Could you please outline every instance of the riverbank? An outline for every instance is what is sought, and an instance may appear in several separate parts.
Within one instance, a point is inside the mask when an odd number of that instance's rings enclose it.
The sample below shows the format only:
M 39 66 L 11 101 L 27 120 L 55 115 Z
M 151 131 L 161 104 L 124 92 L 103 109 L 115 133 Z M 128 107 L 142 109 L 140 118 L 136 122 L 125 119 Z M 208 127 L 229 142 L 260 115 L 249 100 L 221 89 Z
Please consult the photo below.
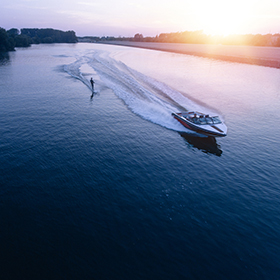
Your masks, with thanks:
M 128 41 L 112 41 L 108 42 L 103 42 L 101 43 L 133 47 L 149 49 L 169 52 L 178 53 L 220 60 L 241 63 L 257 65 L 262 66 L 271 67 L 280 69 L 280 48 L 276 47 L 267 47 L 245 46 L 220 45 L 200 44 L 192 44 L 170 43 L 132 42 Z

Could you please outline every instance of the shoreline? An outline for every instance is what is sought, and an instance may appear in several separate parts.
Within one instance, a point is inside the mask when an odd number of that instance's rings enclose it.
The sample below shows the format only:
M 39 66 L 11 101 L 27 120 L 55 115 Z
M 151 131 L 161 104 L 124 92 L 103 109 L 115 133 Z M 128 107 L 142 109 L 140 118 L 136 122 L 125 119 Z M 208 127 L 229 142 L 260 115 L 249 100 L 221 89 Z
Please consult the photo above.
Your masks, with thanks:
M 190 55 L 212 59 L 226 61 L 231 62 L 248 64 L 268 67 L 280 69 L 280 47 L 267 47 L 245 46 L 221 45 L 199 44 L 166 43 L 144 42 L 115 41 L 110 42 L 98 42 L 98 43 L 140 48 L 161 51 Z

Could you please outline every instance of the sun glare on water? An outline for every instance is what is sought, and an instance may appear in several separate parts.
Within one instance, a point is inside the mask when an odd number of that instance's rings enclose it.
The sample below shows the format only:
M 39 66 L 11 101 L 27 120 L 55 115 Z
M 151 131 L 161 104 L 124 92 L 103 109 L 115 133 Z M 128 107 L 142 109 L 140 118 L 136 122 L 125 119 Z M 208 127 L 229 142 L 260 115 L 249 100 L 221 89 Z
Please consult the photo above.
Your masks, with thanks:
M 204 33 L 212 35 L 222 35 L 239 34 L 244 33 L 244 26 L 249 16 L 252 2 L 251 1 L 241 0 L 232 1 L 218 0 L 209 1 L 197 1 L 194 5 L 195 12 L 198 17 L 199 23 L 202 27 Z

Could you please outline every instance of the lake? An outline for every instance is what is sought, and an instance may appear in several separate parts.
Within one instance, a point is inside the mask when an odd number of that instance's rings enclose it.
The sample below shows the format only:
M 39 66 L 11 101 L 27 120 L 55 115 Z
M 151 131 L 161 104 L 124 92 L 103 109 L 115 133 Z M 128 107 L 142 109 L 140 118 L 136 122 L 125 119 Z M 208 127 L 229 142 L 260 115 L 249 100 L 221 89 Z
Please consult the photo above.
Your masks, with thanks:
M 278 279 L 280 274 L 280 178 L 279 171 L 280 155 L 279 148 L 280 88 L 279 69 L 221 61 L 187 55 L 119 46 L 80 43 L 73 44 L 36 45 L 10 53 L 10 58 L 0 63 L 0 223 L 1 279 Z M 171 116 L 172 111 L 179 112 L 184 109 L 219 115 L 228 127 L 228 134 L 225 138 L 208 139 L 188 130 Z M 93 77 L 95 94 L 91 97 L 90 77 Z

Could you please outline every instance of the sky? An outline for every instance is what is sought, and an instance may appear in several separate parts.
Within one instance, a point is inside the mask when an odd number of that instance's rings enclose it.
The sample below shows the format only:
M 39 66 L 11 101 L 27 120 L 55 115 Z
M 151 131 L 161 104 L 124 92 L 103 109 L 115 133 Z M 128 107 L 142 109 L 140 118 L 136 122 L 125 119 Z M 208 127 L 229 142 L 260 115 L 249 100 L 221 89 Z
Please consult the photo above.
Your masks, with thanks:
M 74 30 L 77 36 L 110 36 L 133 37 L 137 32 L 146 36 L 154 36 L 164 33 L 203 30 L 204 34 L 218 35 L 241 34 L 255 34 L 280 33 L 280 0 L 157 0 L 54 0 L 1 0 L 0 19 L 0 27 L 7 30 L 11 28 L 52 28 L 65 31 Z

